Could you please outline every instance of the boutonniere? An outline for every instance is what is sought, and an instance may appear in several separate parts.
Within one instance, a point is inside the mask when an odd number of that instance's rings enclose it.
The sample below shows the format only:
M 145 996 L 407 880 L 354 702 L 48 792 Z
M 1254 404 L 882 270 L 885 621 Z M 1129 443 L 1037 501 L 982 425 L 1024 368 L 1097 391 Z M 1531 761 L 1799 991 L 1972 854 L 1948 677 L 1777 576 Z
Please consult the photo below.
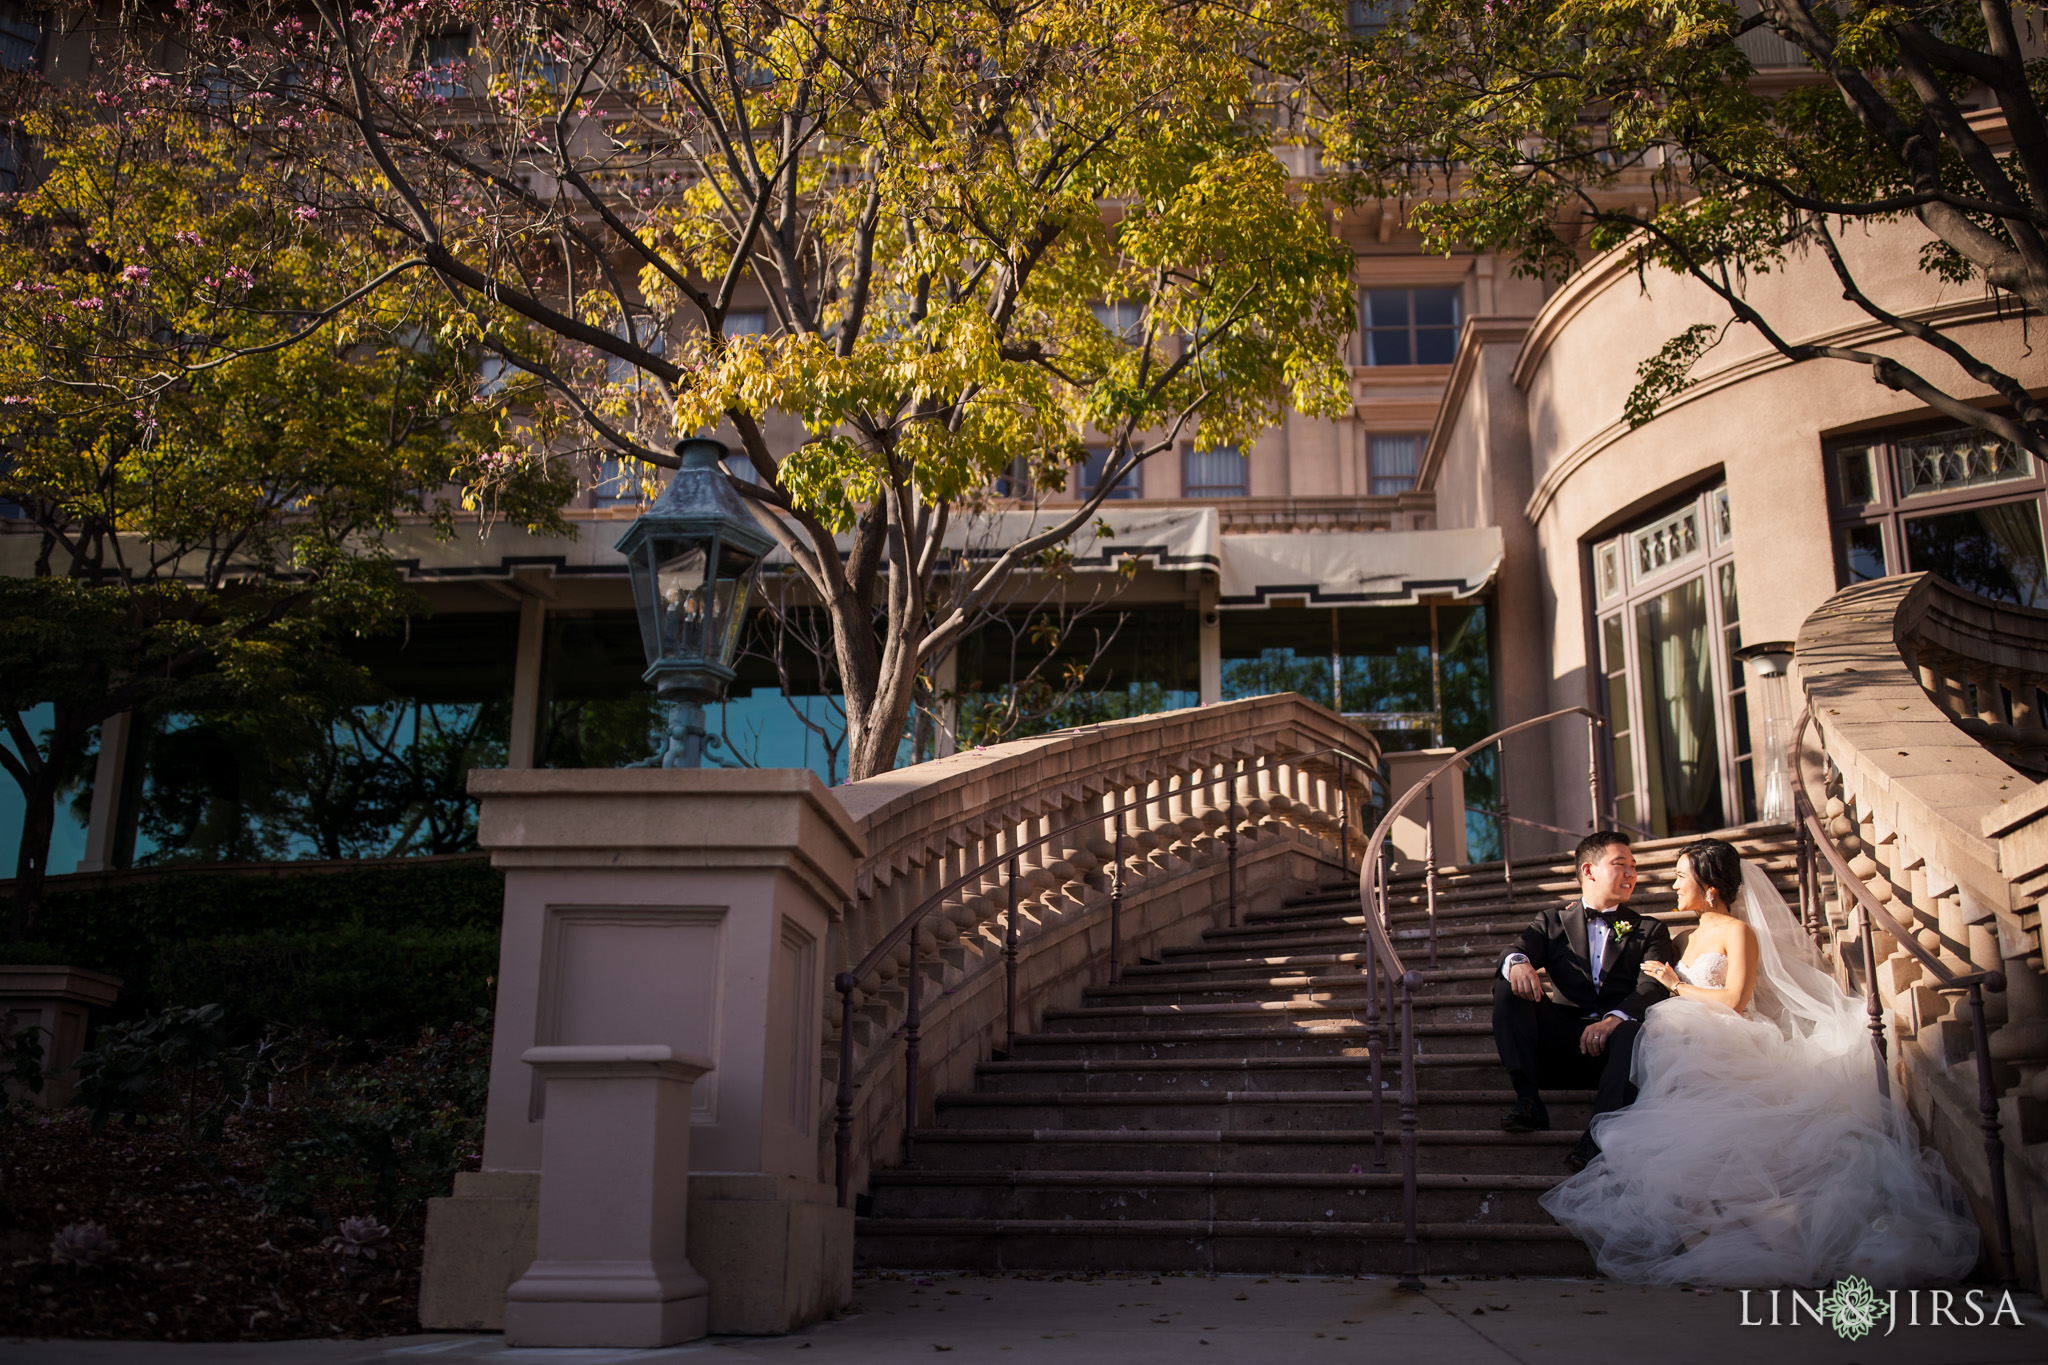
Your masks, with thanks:
M 1631 933 L 1635 925 L 1632 920 L 1624 919 L 1612 919 L 1609 925 L 1617 938 L 1625 937 Z

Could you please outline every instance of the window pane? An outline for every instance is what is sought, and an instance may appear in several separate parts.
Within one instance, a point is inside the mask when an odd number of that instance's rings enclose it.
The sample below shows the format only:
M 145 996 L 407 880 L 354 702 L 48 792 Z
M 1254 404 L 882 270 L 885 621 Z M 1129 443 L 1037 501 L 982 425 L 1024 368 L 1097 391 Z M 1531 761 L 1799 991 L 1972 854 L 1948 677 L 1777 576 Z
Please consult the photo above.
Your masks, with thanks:
M 1650 788 L 1644 803 L 1655 837 L 1707 831 L 1724 825 L 1716 716 L 1716 688 L 1709 645 L 1706 583 L 1696 576 L 1634 609 L 1639 672 L 1645 710 L 1644 742 Z
M 1884 577 L 1886 568 L 1881 527 L 1874 524 L 1842 527 L 1843 558 L 1846 570 L 1847 582 L 1851 584 Z
M 27 70 L 34 66 L 42 37 L 42 27 L 36 18 L 23 12 L 19 6 L 11 3 L 0 3 L 0 69 Z
M 1866 446 L 1836 452 L 1838 497 L 1844 506 L 1861 506 L 1876 500 L 1876 484 L 1872 450 Z
M 1366 326 L 1374 328 L 1395 327 L 1406 328 L 1410 321 L 1410 290 L 1373 290 L 1366 293 Z
M 1418 435 L 1375 435 L 1369 437 L 1370 492 L 1376 495 L 1399 493 L 1413 488 L 1423 439 Z
M 1459 334 L 1453 329 L 1435 329 L 1421 328 L 1416 331 L 1416 364 L 1449 364 L 1454 362 Z
M 1618 614 L 1601 622 L 1602 667 L 1606 677 L 1606 708 L 1613 753 L 1613 779 L 1616 795 L 1617 814 L 1624 820 L 1635 823 L 1632 719 L 1629 707 L 1623 620 Z
M 2027 477 L 2032 473 L 2030 456 L 2013 445 L 1980 432 L 1955 431 L 1898 443 L 1896 460 L 1901 496 L 1905 497 Z
M 2033 607 L 2048 607 L 2048 560 L 2044 560 L 2039 503 L 2030 499 L 1959 512 L 1905 520 L 1904 525 L 1907 559 L 1911 571 L 1931 571 L 1968 590 L 1990 598 Z
M 1103 303 L 1091 303 L 1091 310 L 1098 323 L 1108 331 L 1128 341 L 1137 341 L 1143 337 L 1143 312 L 1138 304 L 1129 302 Z
M 1413 363 L 1408 330 L 1373 331 L 1368 334 L 1367 361 L 1368 366 L 1401 366 Z
M 1082 466 L 1081 495 L 1084 499 L 1092 496 L 1099 484 L 1109 456 L 1109 446 L 1089 446 Z M 1129 500 L 1140 496 L 1139 470 L 1132 470 L 1123 476 L 1108 496 L 1108 500 Z
M 764 311 L 729 312 L 723 321 L 722 332 L 725 337 L 762 336 L 767 333 L 767 316 Z
M 1220 447 L 1210 451 L 1189 451 L 1186 457 L 1184 491 L 1188 497 L 1219 497 L 1242 496 L 1246 495 L 1246 463 L 1243 455 L 1234 447 Z
M 1459 291 L 1454 288 L 1439 289 L 1420 289 L 1412 291 L 1414 319 L 1418 327 L 1446 327 L 1455 329 L 1459 322 Z
M 1638 580 L 1649 577 L 1672 565 L 1694 557 L 1703 549 L 1698 523 L 1698 508 L 1690 506 L 1634 533 L 1632 539 Z

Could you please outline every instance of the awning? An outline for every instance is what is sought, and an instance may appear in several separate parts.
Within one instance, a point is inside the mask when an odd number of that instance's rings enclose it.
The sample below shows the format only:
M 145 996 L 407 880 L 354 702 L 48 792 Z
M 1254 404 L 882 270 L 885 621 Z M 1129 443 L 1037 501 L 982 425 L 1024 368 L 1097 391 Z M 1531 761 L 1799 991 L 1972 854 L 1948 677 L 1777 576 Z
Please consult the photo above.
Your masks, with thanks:
M 1407 605 L 1425 596 L 1471 597 L 1484 589 L 1502 562 L 1504 541 L 1498 527 L 1468 529 L 1403 531 L 1250 533 L 1222 537 L 1220 607 L 1266 607 L 1274 597 L 1303 598 L 1312 606 Z
M 1322 606 L 1409 605 L 1428 595 L 1467 598 L 1485 589 L 1502 560 L 1503 542 L 1498 528 L 1411 531 L 1223 533 L 1214 507 L 1108 508 L 1068 540 L 1075 570 L 1112 571 L 1133 558 L 1166 570 L 1204 570 L 1219 574 L 1222 607 L 1255 609 L 1289 597 Z M 405 528 L 390 539 L 395 555 L 417 580 L 504 577 L 518 567 L 550 567 L 557 575 L 624 574 L 624 562 L 612 545 L 630 521 L 606 519 L 583 523 L 575 540 L 542 538 L 499 522 L 481 537 L 439 541 L 426 529 Z M 1057 520 L 1057 507 L 1039 512 L 993 512 L 958 520 L 948 529 L 947 544 L 973 560 L 990 558 Z M 11 540 L 33 547 L 35 537 L 0 539 L 0 550 L 14 549 Z M 769 555 L 771 565 L 787 558 L 779 548 Z M 1 562 L 0 571 L 24 571 Z

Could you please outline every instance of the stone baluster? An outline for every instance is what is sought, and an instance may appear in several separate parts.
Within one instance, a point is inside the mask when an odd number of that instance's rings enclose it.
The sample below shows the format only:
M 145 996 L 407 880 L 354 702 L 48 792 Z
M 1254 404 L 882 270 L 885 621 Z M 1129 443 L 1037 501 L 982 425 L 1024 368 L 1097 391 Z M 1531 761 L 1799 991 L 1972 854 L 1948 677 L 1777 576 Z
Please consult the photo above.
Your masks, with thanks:
M 1973 713 L 1980 721 L 1993 726 L 2005 724 L 2008 718 L 2001 687 L 1993 671 L 1987 667 L 1974 671 L 1968 680 L 1973 693 L 1972 702 Z
M 2007 1019 L 1989 1039 L 1992 1058 L 2017 1072 L 2017 1083 L 2009 1088 L 2002 1105 L 2008 1134 L 2024 1144 L 2048 1141 L 2048 980 L 2021 955 L 2003 960 L 2008 985 L 2005 993 Z

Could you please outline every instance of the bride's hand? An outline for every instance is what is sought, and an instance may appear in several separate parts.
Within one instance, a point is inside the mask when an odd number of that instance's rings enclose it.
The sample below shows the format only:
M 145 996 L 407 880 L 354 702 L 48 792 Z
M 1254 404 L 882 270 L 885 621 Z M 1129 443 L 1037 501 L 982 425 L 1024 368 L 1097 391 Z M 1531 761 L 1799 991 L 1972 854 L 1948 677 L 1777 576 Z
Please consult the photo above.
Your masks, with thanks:
M 1662 962 L 1652 960 L 1643 962 L 1642 971 L 1667 989 L 1676 990 L 1681 980 L 1670 966 Z

